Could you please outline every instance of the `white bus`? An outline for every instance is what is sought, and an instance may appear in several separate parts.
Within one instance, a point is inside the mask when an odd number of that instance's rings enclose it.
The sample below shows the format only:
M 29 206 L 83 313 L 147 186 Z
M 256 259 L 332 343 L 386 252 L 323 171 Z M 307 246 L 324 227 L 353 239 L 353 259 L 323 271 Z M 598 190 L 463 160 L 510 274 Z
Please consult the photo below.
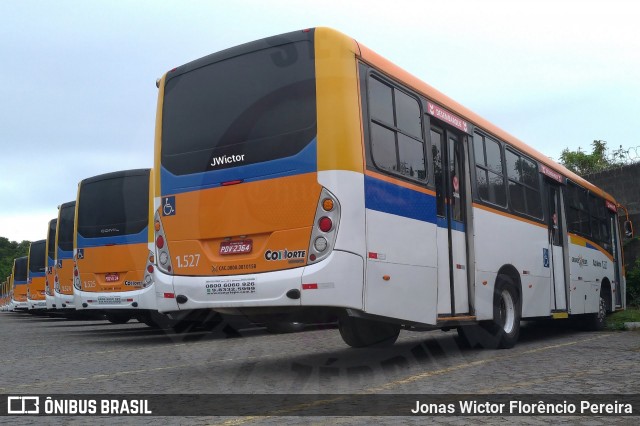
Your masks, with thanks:
M 307 321 L 332 315 L 339 318 L 339 330 L 346 343 L 355 347 L 392 344 L 401 329 L 420 330 L 456 327 L 467 344 L 506 349 L 516 343 L 521 319 L 580 317 L 595 328 L 602 327 L 606 312 L 625 308 L 625 287 L 616 201 L 608 194 L 345 35 L 326 28 L 315 28 L 260 40 L 215 53 L 169 71 L 159 81 L 155 163 L 155 281 L 160 311 L 171 313 L 206 310 L 264 318 L 281 316 Z

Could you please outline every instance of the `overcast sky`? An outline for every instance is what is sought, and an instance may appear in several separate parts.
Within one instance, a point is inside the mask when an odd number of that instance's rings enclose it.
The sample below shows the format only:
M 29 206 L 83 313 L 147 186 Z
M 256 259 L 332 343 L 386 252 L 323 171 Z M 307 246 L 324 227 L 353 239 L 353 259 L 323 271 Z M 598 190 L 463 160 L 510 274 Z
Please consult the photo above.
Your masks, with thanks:
M 0 6 L 0 235 L 16 241 L 44 239 L 48 220 L 57 216 L 57 205 L 75 199 L 78 180 L 111 171 L 152 166 L 154 127 L 157 96 L 156 79 L 169 69 L 222 49 L 268 36 L 314 26 L 328 26 L 344 32 L 555 160 L 564 148 L 588 150 L 593 139 L 606 140 L 610 148 L 640 146 L 635 130 L 640 114 L 640 7 L 630 0 L 580 1 L 387 0 L 259 1 L 242 0 L 202 1 L 63 1 L 1 0 Z

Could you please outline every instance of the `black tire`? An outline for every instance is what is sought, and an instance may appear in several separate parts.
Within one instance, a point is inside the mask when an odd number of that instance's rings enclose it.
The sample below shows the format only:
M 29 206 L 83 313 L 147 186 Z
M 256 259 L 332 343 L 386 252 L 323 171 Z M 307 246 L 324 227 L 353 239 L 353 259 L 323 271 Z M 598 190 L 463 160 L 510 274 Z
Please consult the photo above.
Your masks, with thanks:
M 397 339 L 400 331 L 400 325 L 347 316 L 339 320 L 338 325 L 341 336 L 345 343 L 354 348 L 371 347 L 385 347 L 393 345 Z
M 275 334 L 283 334 L 290 333 L 299 332 L 304 330 L 304 323 L 298 322 L 285 322 L 276 321 L 272 322 L 269 322 L 265 325 L 268 332 Z
M 112 313 L 106 312 L 105 315 L 106 320 L 114 324 L 124 324 L 128 322 L 132 317 L 131 315 L 119 313 Z
M 168 316 L 157 311 L 151 311 L 140 314 L 137 319 L 142 322 L 148 326 L 152 328 L 163 329 L 169 329 L 173 327 L 178 321 L 172 319 Z
M 602 288 L 600 292 L 599 303 L 599 308 L 597 313 L 589 314 L 587 316 L 587 320 L 585 325 L 587 330 L 592 331 L 600 331 L 604 329 L 606 325 L 607 303 L 606 296 Z
M 521 313 L 521 302 L 518 290 L 511 278 L 505 275 L 500 275 L 497 280 L 494 288 L 493 307 L 493 320 L 483 321 L 477 324 L 466 326 L 460 326 L 457 330 L 463 344 L 471 348 L 478 347 L 489 349 L 508 349 L 513 347 L 516 343 L 519 336 Z

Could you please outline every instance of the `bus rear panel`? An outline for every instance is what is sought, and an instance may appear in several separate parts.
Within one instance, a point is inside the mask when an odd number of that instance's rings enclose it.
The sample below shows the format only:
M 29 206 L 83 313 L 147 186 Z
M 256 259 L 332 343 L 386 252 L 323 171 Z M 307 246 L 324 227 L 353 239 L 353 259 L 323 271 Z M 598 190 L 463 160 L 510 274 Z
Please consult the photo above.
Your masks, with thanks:
M 83 180 L 80 184 L 76 206 L 74 289 L 75 309 L 111 309 L 124 310 L 137 309 L 145 297 L 152 300 L 146 303 L 152 305 L 155 295 L 148 285 L 150 279 L 145 280 L 146 266 L 149 256 L 149 199 L 150 169 L 142 169 L 110 173 Z
M 27 256 L 17 258 L 13 262 L 13 300 L 14 310 L 26 311 L 30 307 L 27 303 Z
M 55 301 L 54 286 L 55 284 L 54 279 L 55 275 L 54 271 L 55 263 L 55 245 L 57 224 L 58 218 L 51 220 L 49 223 L 46 244 L 46 259 L 45 282 L 45 293 L 47 309 L 56 309 L 57 307 Z
M 73 274 L 74 268 L 73 251 L 74 233 L 75 201 L 71 201 L 62 204 L 59 209 L 55 245 L 54 290 L 54 296 L 57 309 L 67 309 L 71 310 L 75 309 L 73 286 Z
M 46 251 L 46 240 L 40 240 L 31 243 L 28 259 L 28 275 L 27 298 L 28 306 L 30 310 L 39 310 L 46 309 L 45 285 L 46 277 L 45 279 Z

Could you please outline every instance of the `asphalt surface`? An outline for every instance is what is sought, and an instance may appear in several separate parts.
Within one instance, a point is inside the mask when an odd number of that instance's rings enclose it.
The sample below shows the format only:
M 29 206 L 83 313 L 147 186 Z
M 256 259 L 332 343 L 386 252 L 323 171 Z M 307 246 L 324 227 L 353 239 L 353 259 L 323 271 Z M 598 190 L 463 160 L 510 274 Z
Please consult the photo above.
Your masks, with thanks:
M 640 393 L 640 332 L 587 332 L 559 324 L 524 323 L 519 343 L 511 350 L 485 350 L 464 348 L 459 343 L 456 332 L 402 332 L 396 344 L 390 348 L 353 349 L 344 344 L 337 329 L 331 326 L 309 327 L 301 333 L 271 334 L 259 327 L 242 329 L 237 333 L 222 325 L 213 330 L 178 333 L 152 329 L 137 321 L 116 325 L 103 321 L 77 321 L 18 313 L 0 313 L 0 394 L 171 394 L 214 395 L 223 403 L 226 394 L 311 394 L 355 394 L 636 394 Z M 115 418 L 55 417 L 58 424 L 225 424 L 426 424 L 582 424 L 591 426 L 615 424 L 640 424 L 640 418 L 613 416 L 556 417 L 544 416 L 502 417 L 368 417 L 358 416 L 318 417 L 298 417 L 294 407 L 280 416 L 206 417 L 119 417 Z M 0 418 L 0 424 L 49 424 L 54 418 L 16 416 Z

